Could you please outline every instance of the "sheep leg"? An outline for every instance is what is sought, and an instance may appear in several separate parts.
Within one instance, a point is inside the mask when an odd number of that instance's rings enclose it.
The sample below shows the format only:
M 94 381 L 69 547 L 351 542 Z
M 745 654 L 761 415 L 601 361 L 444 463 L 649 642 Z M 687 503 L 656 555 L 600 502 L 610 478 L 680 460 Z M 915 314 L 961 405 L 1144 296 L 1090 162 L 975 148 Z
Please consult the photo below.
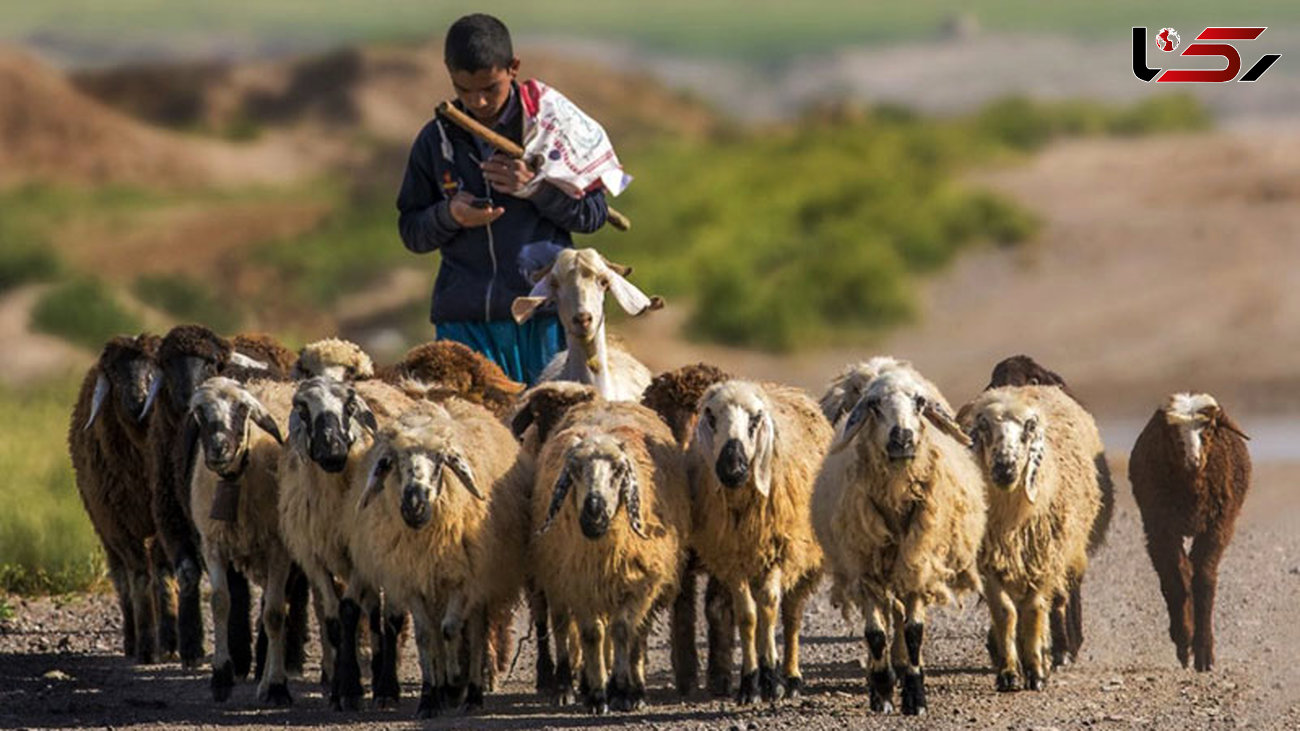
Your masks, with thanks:
M 1044 640 L 1047 610 L 1045 598 L 1039 594 L 1033 593 L 1018 605 L 1017 647 L 1024 672 L 1024 687 L 1029 690 L 1042 690 L 1045 685 L 1047 670 L 1045 661 Z
M 177 615 L 176 582 L 173 566 L 159 540 L 153 539 L 148 548 L 149 559 L 152 565 L 151 585 L 154 606 L 153 611 L 157 637 L 157 647 L 163 658 L 173 660 L 177 658 Z
M 800 694 L 803 684 L 800 667 L 800 639 L 803 606 L 809 594 L 815 588 L 820 577 L 819 573 L 813 573 L 802 578 L 794 588 L 782 598 L 781 606 L 784 647 L 784 656 L 783 673 L 787 696 L 795 700 Z
M 888 713 L 893 711 L 893 689 L 895 678 L 890 662 L 886 655 L 889 643 L 887 609 L 881 601 L 873 596 L 868 595 L 864 600 L 863 610 L 866 618 L 866 625 L 864 634 L 869 653 L 868 661 L 869 679 L 869 699 L 871 710 L 875 712 Z
M 676 687 L 680 695 L 689 696 L 698 685 L 699 661 L 695 638 L 696 614 L 696 589 L 697 575 L 692 558 L 687 564 L 680 577 L 679 590 L 671 611 L 671 663 Z
M 143 664 L 150 664 L 154 662 L 156 649 L 154 632 L 155 622 L 152 588 L 148 568 L 144 566 L 129 573 L 126 578 L 129 600 L 122 603 L 131 610 L 129 615 L 124 615 L 124 627 L 134 627 L 134 654 L 137 661 Z
M 920 595 L 914 595 L 908 598 L 903 633 L 907 657 L 907 666 L 902 681 L 901 710 L 904 715 L 924 715 L 927 708 L 925 693 L 922 648 L 926 615 L 926 606 Z
M 287 587 L 292 565 L 287 555 L 281 554 L 269 561 L 266 584 L 263 589 L 261 623 L 266 635 L 266 662 L 257 691 L 258 700 L 277 706 L 287 706 L 293 703 L 287 686 L 286 663 L 286 651 Z
M 1214 530 L 1198 535 L 1193 544 L 1190 558 L 1193 569 L 1192 582 L 1195 627 L 1193 636 L 1194 666 L 1199 673 L 1212 670 L 1214 663 L 1213 611 L 1217 586 L 1218 566 L 1226 546 Z
M 176 572 L 178 587 L 178 607 L 177 618 L 180 654 L 183 667 L 190 669 L 197 668 L 204 656 L 202 619 L 200 604 L 200 594 L 201 572 L 197 558 L 187 555 L 178 562 Z M 233 663 L 230 670 L 233 674 Z
M 1069 601 L 1067 605 L 1067 627 L 1068 651 L 1071 662 L 1076 662 L 1083 642 L 1083 604 L 1081 586 L 1083 578 L 1079 577 L 1071 584 Z
M 363 693 L 358 656 L 358 632 L 362 611 L 354 592 L 355 582 L 351 582 L 343 599 L 339 603 L 338 610 L 339 628 L 339 642 L 331 701 L 331 705 L 337 709 L 352 711 L 358 710 Z
M 741 582 L 731 587 L 732 604 L 742 652 L 742 662 L 740 688 L 735 701 L 741 705 L 751 704 L 760 698 L 759 675 L 759 668 L 756 643 L 756 634 L 758 619 L 758 607 L 747 582 Z
M 370 617 L 372 652 L 372 693 L 374 706 L 380 708 L 396 707 L 400 701 L 401 691 L 400 682 L 397 676 L 398 655 L 398 642 L 405 623 L 405 613 L 376 605 L 370 611 Z
M 337 710 L 337 699 L 333 695 L 333 681 L 337 659 L 336 652 L 341 643 L 341 627 L 338 617 L 339 598 L 333 577 L 318 562 L 310 561 L 302 565 L 312 588 L 312 600 L 319 628 L 321 653 L 321 685 L 331 691 L 331 706 Z
M 627 612 L 621 612 L 611 625 L 609 634 L 612 640 L 614 652 L 613 673 L 609 686 L 608 699 L 612 709 L 618 711 L 637 711 L 644 708 L 645 689 L 643 684 L 638 686 L 633 673 L 633 657 L 640 639 L 635 623 Z
M 608 696 L 606 686 L 609 677 L 604 650 L 606 630 L 605 620 L 598 617 L 589 617 L 581 622 L 581 637 L 583 656 L 583 672 L 588 688 L 585 699 L 588 710 L 594 715 L 603 715 L 609 711 Z
M 551 626 L 556 630 L 555 641 L 556 661 L 552 686 L 552 698 L 555 705 L 562 706 L 573 704 L 575 700 L 573 685 L 574 681 L 574 669 L 580 665 L 580 647 L 574 635 L 574 625 L 567 613 L 553 606 L 550 611 L 551 617 Z
M 1069 650 L 1070 641 L 1069 616 L 1070 597 L 1068 593 L 1064 595 L 1057 595 L 1053 597 L 1049 618 L 1050 627 L 1052 663 L 1053 668 L 1061 667 L 1070 663 Z
M 308 623 L 308 607 L 310 588 L 310 583 L 305 573 L 297 564 L 292 564 L 286 589 L 288 605 L 288 614 L 285 638 L 285 661 L 286 673 L 297 677 L 302 675 L 306 654 L 305 648 L 309 634 Z
M 230 645 L 230 652 L 236 675 L 242 679 L 247 678 L 253 665 L 253 636 L 250 624 L 251 604 L 251 594 L 247 577 L 227 561 L 225 568 L 230 596 L 230 604 L 228 637 Z
M 730 592 L 726 590 L 716 578 L 710 577 L 707 583 L 705 593 L 705 605 L 707 625 L 707 642 L 708 646 L 707 673 L 709 692 L 713 697 L 725 697 L 730 695 L 731 666 L 736 632 Z
M 434 665 L 435 649 L 435 631 L 431 620 L 424 608 L 417 608 L 412 610 L 412 618 L 417 648 L 418 659 L 421 672 L 421 691 L 417 713 L 417 718 L 428 719 L 438 715 L 441 710 L 441 698 L 438 688 L 440 682 Z
M 901 678 L 905 675 L 909 662 L 908 658 L 907 645 L 904 633 L 906 621 L 906 615 L 901 607 L 895 605 L 890 615 L 892 622 L 892 641 L 890 645 L 890 656 L 891 668 L 897 678 Z
M 458 592 L 451 596 L 444 609 L 440 629 L 446 648 L 446 688 L 449 701 L 456 700 L 463 691 L 467 680 L 466 669 L 460 662 L 464 643 L 465 615 L 465 596 Z
M 1188 557 L 1183 549 L 1181 537 L 1173 533 L 1163 531 L 1149 532 L 1147 538 L 1147 548 L 1160 582 L 1170 620 L 1169 634 L 1176 647 L 1177 656 L 1183 667 L 1187 667 L 1189 663 L 1193 633 L 1193 608 L 1191 594 L 1192 568 Z
M 215 645 L 210 686 L 215 702 L 223 702 L 228 700 L 233 690 L 236 674 L 233 662 L 230 656 L 228 620 L 231 606 L 230 595 L 225 568 L 226 562 L 219 552 L 210 551 L 207 560 L 211 590 L 210 600 L 214 624 Z
M 777 669 L 777 655 L 776 632 L 782 596 L 781 585 L 782 573 L 779 568 L 771 571 L 758 585 L 756 598 L 758 626 L 756 636 L 759 670 L 760 696 L 767 701 L 777 701 L 785 697 L 785 686 L 782 678 Z
M 1016 628 L 1018 620 L 1016 606 L 998 580 L 989 576 L 986 581 L 987 601 L 990 612 L 991 626 L 989 633 L 991 640 L 991 654 L 1000 661 L 994 666 L 997 671 L 996 688 L 999 692 L 1013 692 L 1021 690 L 1021 681 L 1019 655 L 1016 643 Z
M 103 545 L 109 577 L 114 587 L 122 617 L 123 639 L 123 655 L 130 657 L 136 655 L 136 645 L 137 629 L 135 625 L 134 598 L 130 573 L 125 566 L 122 558 L 109 545 Z
M 469 650 L 468 682 L 464 701 L 461 707 L 462 712 L 467 713 L 482 709 L 484 703 L 485 675 L 485 666 L 489 664 L 487 651 L 488 639 L 488 614 L 485 607 L 476 607 L 470 611 L 466 624 L 467 643 Z

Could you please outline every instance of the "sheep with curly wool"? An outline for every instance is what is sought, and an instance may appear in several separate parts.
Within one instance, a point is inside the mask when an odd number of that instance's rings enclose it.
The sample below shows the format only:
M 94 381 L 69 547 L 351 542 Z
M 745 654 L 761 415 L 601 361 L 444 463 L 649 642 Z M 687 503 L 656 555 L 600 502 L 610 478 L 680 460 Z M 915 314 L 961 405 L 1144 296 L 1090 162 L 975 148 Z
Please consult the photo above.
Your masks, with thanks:
M 1219 563 L 1233 535 L 1236 520 L 1250 486 L 1252 465 L 1246 443 L 1249 438 L 1212 395 L 1204 393 L 1174 393 L 1152 416 L 1134 444 L 1129 464 L 1129 474 L 1147 538 L 1147 549 L 1159 579 L 1169 615 L 1169 633 L 1184 668 L 1193 659 L 1196 671 L 1210 671 L 1214 664 L 1213 614 Z M 1183 542 L 1191 538 L 1190 553 Z
M 366 380 L 375 377 L 375 369 L 371 357 L 358 345 L 350 341 L 336 338 L 326 338 L 306 344 L 300 349 L 297 358 L 291 367 L 290 374 L 293 379 L 299 381 L 316 376 L 327 376 L 338 381 Z
M 877 356 L 864 361 L 846 365 L 832 380 L 819 401 L 819 405 L 827 420 L 834 426 L 838 426 L 839 422 L 860 400 L 872 381 L 885 371 L 898 368 L 911 369 L 918 380 L 928 391 L 930 397 L 951 413 L 952 409 L 937 387 L 912 369 L 910 362 L 890 356 Z
M 653 610 L 672 604 L 686 556 L 690 530 L 690 499 L 682 452 L 665 425 L 653 412 L 638 404 L 594 401 L 570 408 L 541 447 L 532 502 L 532 519 L 540 527 L 532 543 L 533 571 L 557 618 L 573 618 L 581 638 L 583 675 L 586 682 L 586 706 L 595 713 L 640 708 L 644 702 L 646 641 Z M 609 671 L 606 654 L 607 633 L 612 642 L 613 670 Z M 557 627 L 568 627 L 568 620 L 555 622 Z
M 969 441 L 935 393 L 934 387 L 909 366 L 900 365 L 886 369 L 872 380 L 858 401 L 842 419 L 813 489 L 812 520 L 833 582 L 832 595 L 844 608 L 857 607 L 866 618 L 870 707 L 877 712 L 891 711 L 895 675 L 890 663 L 905 668 L 902 680 L 902 713 L 919 714 L 926 710 L 922 649 L 927 606 L 950 601 L 956 594 L 981 588 L 976 561 L 985 521 L 984 480 L 969 451 Z M 890 626 L 894 629 L 891 651 Z
M 525 386 L 510 379 L 496 362 L 460 343 L 452 341 L 436 341 L 417 346 L 408 351 L 397 363 L 380 368 L 376 377 L 398 386 L 406 381 L 414 381 L 434 390 L 435 395 L 453 395 L 482 405 L 503 420 L 513 413 L 517 397 L 524 391 Z
M 1071 588 L 1082 584 L 1088 562 L 1087 545 L 1102 500 L 1095 458 L 1105 450 L 1093 418 L 1061 389 L 1055 386 L 1000 387 L 982 393 L 964 410 L 979 462 L 988 482 L 988 520 L 979 560 L 993 627 L 994 660 L 999 662 L 996 685 L 999 691 L 1042 690 L 1050 670 L 1045 642 L 1049 612 L 1057 615 L 1055 626 L 1064 628 L 1066 607 Z M 1067 645 L 1066 638 L 1057 637 L 1058 651 Z

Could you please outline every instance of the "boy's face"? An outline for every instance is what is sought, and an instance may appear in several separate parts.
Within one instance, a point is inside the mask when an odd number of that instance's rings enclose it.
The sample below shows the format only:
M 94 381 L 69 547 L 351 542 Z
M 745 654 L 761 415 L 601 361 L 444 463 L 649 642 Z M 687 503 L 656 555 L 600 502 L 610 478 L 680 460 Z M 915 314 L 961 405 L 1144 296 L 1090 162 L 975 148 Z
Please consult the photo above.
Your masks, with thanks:
M 511 87 L 511 81 L 516 77 L 520 62 L 516 57 L 507 68 L 496 67 L 475 71 L 449 70 L 450 75 L 456 95 L 466 109 L 479 121 L 490 126 L 495 123 L 509 96 Z

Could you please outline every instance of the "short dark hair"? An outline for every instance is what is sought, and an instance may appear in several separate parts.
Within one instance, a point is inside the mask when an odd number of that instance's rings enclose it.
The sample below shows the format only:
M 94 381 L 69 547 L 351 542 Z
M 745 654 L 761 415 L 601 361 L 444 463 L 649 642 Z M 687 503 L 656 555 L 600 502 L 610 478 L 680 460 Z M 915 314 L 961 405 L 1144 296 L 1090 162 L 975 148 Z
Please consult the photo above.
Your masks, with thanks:
M 477 13 L 462 17 L 452 24 L 447 33 L 444 48 L 444 61 L 449 70 L 473 72 L 496 68 L 507 69 L 514 57 L 510 34 L 503 22 L 490 15 Z

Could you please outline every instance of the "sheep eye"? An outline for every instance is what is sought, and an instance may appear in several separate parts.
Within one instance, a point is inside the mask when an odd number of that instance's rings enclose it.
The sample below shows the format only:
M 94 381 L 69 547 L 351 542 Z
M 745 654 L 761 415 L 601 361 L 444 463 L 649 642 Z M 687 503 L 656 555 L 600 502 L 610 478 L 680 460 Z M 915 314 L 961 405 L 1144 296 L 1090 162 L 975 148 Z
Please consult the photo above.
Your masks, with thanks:
M 927 405 L 927 401 L 925 397 L 920 395 L 914 396 L 914 402 L 915 408 L 919 411 L 925 409 Z
M 752 438 L 754 436 L 757 430 L 761 416 L 760 414 L 755 414 L 751 419 L 748 429 L 749 434 Z

